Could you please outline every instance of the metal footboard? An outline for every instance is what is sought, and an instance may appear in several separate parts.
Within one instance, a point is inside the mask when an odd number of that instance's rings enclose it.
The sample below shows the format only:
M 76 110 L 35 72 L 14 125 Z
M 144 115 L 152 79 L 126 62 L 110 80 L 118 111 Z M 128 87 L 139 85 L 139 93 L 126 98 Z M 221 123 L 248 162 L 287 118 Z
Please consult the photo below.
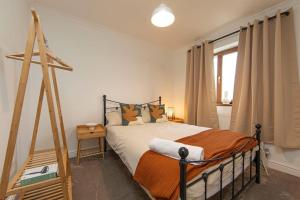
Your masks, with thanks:
M 250 160 L 249 158 L 250 166 L 249 179 L 245 182 L 245 162 L 249 162 L 245 158 L 246 152 L 237 151 L 232 153 L 230 157 L 217 158 L 210 160 L 188 161 L 186 159 L 189 153 L 185 147 L 181 147 L 178 152 L 181 158 L 179 162 L 180 168 L 180 200 L 187 200 L 187 189 L 197 183 L 203 180 L 204 182 L 204 196 L 205 200 L 208 199 L 208 179 L 210 175 L 217 171 L 220 171 L 220 188 L 218 192 L 219 194 L 219 199 L 223 200 L 223 171 L 224 167 L 232 163 L 231 199 L 235 199 L 254 179 L 259 185 L 260 181 L 260 154 L 261 130 L 261 126 L 262 125 L 258 124 L 255 126 L 256 130 L 254 136 L 258 142 L 255 154 L 255 159 L 253 160 L 252 157 L 253 149 L 250 149 Z M 231 158 L 230 160 L 224 163 L 219 164 L 219 166 L 213 170 L 203 173 L 201 177 L 189 183 L 188 184 L 186 179 L 187 175 L 186 168 L 189 163 L 206 163 L 215 161 L 229 159 L 227 158 Z M 237 192 L 235 191 L 236 185 L 235 171 L 236 159 L 240 158 L 242 156 L 242 175 L 241 173 L 242 182 L 240 188 Z M 252 165 L 254 161 L 255 165 L 255 174 L 253 175 Z

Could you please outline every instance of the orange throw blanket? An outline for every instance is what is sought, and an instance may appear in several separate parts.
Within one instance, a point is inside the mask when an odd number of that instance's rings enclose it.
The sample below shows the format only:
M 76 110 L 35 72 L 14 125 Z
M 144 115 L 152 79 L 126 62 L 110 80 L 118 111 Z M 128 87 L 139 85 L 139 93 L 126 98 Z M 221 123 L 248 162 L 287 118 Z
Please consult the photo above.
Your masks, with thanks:
M 157 199 L 162 200 L 177 200 L 179 195 L 179 161 L 151 151 L 146 151 L 139 161 L 134 177 L 134 180 L 150 191 L 151 195 Z M 187 137 L 177 140 L 177 142 L 196 146 L 200 146 L 204 148 L 204 159 L 209 159 L 227 156 L 229 157 L 231 153 L 238 150 L 245 145 L 242 151 L 246 152 L 257 145 L 257 141 L 251 137 L 247 137 L 243 134 L 226 130 L 219 130 L 212 129 Z M 205 170 L 221 161 L 212 162 L 200 165 L 193 165 L 189 164 L 187 167 L 187 181 L 191 180 Z

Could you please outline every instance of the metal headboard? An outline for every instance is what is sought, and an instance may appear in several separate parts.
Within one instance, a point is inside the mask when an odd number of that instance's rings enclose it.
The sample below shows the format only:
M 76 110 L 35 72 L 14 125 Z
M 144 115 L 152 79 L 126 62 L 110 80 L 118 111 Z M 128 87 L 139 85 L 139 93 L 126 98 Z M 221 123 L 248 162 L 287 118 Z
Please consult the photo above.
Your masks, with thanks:
M 119 104 L 124 102 L 113 101 L 115 100 L 113 100 L 107 99 L 107 96 L 105 95 L 103 95 L 103 123 L 105 127 L 107 125 L 107 121 L 106 114 L 107 110 L 116 109 L 116 110 L 120 109 L 120 105 Z M 145 106 L 148 104 L 155 103 L 157 103 L 158 101 L 159 105 L 162 105 L 162 98 L 163 97 L 159 96 L 158 100 L 155 100 L 150 102 L 139 104 L 136 105 Z M 117 106 L 112 106 L 108 107 L 107 104 L 107 102 L 113 103 Z M 104 148 L 106 152 L 107 147 L 107 143 L 105 138 Z

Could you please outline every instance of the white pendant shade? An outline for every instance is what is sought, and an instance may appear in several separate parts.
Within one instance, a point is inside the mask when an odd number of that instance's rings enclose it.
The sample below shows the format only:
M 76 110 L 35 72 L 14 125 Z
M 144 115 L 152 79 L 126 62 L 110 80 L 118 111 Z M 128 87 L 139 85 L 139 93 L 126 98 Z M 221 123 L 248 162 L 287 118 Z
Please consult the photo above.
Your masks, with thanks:
M 174 23 L 175 19 L 175 17 L 171 9 L 164 4 L 162 3 L 160 6 L 155 9 L 152 15 L 151 21 L 154 26 L 161 27 L 165 27 L 169 26 Z

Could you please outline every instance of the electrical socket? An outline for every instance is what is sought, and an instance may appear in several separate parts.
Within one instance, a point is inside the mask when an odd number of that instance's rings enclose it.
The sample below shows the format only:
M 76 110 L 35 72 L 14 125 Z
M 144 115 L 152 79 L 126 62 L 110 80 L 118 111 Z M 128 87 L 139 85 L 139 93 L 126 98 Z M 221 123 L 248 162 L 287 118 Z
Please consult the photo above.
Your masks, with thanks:
M 271 153 L 270 154 L 270 149 L 268 148 L 264 148 L 265 155 L 268 159 L 270 157 Z

